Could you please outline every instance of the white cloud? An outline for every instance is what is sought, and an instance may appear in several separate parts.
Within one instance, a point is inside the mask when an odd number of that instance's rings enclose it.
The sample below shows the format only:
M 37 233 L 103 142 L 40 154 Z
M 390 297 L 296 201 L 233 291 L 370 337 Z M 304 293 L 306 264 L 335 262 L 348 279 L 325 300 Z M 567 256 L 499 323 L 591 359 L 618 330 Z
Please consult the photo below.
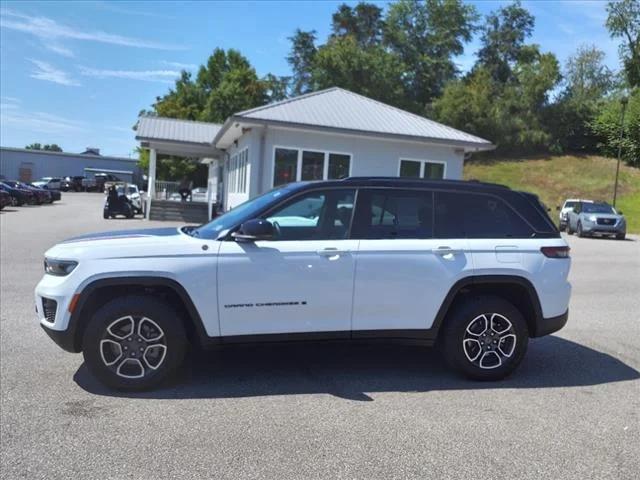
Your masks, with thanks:
M 100 30 L 87 30 L 64 25 L 50 18 L 41 16 L 31 16 L 5 9 L 0 12 L 0 27 L 32 35 L 39 39 L 46 48 L 66 56 L 73 56 L 71 50 L 61 44 L 61 40 L 74 40 L 95 42 L 107 44 L 138 48 L 164 50 L 185 50 L 183 46 L 168 44 L 147 40 L 108 33 Z
M 55 67 L 47 62 L 31 59 L 29 60 L 34 64 L 36 68 L 30 75 L 33 78 L 58 84 L 68 86 L 78 86 L 81 84 L 70 77 L 68 73 Z
M 159 14 L 152 11 L 146 10 L 135 10 L 118 6 L 112 2 L 97 2 L 96 5 L 106 10 L 127 15 L 141 16 L 155 18 L 174 19 L 176 18 L 172 16 Z
M 98 69 L 81 66 L 80 69 L 80 73 L 85 76 L 100 78 L 117 78 L 133 80 L 148 81 L 172 84 L 174 79 L 180 76 L 180 71 L 172 70 L 147 70 L 143 71 L 121 70 Z
M 0 115 L 0 117 L 3 128 L 16 128 L 37 133 L 49 133 L 54 134 L 77 133 L 86 131 L 85 127 L 82 123 L 44 112 L 29 112 L 18 109 L 7 111 L 3 109 Z
M 199 67 L 195 64 L 183 63 L 179 62 L 165 61 L 164 60 L 160 62 L 160 63 L 166 66 L 180 69 L 189 70 L 194 70 Z

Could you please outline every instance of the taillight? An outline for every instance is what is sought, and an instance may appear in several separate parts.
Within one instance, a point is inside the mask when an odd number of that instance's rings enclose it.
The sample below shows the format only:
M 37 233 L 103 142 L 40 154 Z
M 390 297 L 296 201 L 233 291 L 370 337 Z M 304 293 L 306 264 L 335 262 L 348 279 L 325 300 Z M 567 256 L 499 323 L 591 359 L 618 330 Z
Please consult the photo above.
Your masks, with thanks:
M 551 246 L 547 247 L 541 247 L 541 251 L 546 257 L 551 258 L 569 258 L 570 247 L 566 246 Z

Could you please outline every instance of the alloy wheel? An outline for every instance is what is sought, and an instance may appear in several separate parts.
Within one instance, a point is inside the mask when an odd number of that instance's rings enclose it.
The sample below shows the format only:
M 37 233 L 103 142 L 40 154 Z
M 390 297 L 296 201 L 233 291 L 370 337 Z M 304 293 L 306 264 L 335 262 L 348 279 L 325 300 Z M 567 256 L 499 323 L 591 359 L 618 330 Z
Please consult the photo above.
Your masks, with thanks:
M 497 313 L 486 313 L 476 317 L 467 325 L 462 343 L 464 353 L 469 362 L 482 369 L 492 369 L 500 367 L 512 357 L 516 347 L 517 339 L 513 325 L 505 316 Z
M 139 379 L 150 375 L 163 365 L 167 352 L 166 337 L 164 332 L 157 323 L 148 317 L 129 315 L 117 319 L 106 328 L 99 344 L 100 356 L 105 366 L 118 376 L 129 379 Z

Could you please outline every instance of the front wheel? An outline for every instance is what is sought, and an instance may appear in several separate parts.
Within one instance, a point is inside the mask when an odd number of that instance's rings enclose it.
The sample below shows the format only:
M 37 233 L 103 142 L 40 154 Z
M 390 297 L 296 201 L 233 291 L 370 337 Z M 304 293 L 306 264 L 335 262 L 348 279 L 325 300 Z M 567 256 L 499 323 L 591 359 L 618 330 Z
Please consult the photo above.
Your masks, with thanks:
M 581 223 L 579 222 L 577 225 L 577 236 L 581 238 L 584 238 L 585 236 L 584 231 L 583 231 Z
M 82 346 L 84 359 L 90 371 L 106 386 L 119 390 L 145 390 L 156 386 L 165 381 L 177 372 L 184 358 L 187 342 L 181 318 L 169 305 L 158 299 L 148 296 L 127 296 L 114 299 L 98 310 L 89 321 L 84 334 Z
M 619 233 L 621 234 L 616 234 L 615 237 L 618 240 L 625 240 L 626 236 L 626 233 Z
M 523 359 L 527 349 L 529 336 L 527 325 L 520 311 L 509 302 L 499 297 L 483 296 L 469 299 L 447 316 L 441 340 L 445 359 L 453 369 L 472 379 L 479 380 L 499 380 L 513 372 Z

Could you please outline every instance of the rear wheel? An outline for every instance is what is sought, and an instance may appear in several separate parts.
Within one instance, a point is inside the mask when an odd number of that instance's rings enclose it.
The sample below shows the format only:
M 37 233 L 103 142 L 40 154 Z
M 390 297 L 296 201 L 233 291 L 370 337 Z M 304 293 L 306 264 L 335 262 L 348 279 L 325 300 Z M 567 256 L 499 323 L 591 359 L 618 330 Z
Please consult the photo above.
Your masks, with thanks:
M 103 217 L 104 219 L 108 219 L 109 217 L 109 213 L 108 209 L 104 208 L 106 209 L 103 209 Z
M 478 380 L 499 380 L 513 372 L 523 359 L 527 349 L 529 336 L 527 325 L 520 311 L 509 302 L 499 297 L 483 296 L 471 298 L 448 315 L 441 340 L 445 359 L 452 368 L 470 378 Z
M 177 372 L 182 363 L 187 345 L 187 341 L 181 318 L 168 304 L 153 297 L 145 296 L 128 296 L 113 300 L 98 310 L 90 320 L 85 332 L 82 345 L 84 359 L 90 371 L 106 386 L 120 390 L 142 390 L 151 388 L 165 381 Z

